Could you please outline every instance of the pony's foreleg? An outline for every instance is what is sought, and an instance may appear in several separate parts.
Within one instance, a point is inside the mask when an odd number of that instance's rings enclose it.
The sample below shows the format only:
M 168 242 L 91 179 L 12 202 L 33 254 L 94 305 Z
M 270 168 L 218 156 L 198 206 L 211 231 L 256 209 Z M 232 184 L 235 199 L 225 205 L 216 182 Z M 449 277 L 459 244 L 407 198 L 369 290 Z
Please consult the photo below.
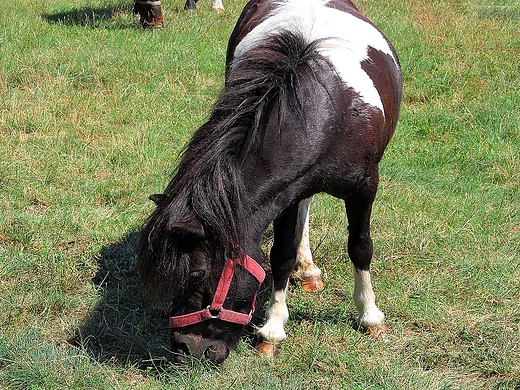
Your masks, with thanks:
M 384 322 L 384 315 L 375 304 L 375 295 L 372 288 L 370 272 L 370 264 L 373 252 L 373 247 L 372 240 L 370 236 L 370 218 L 373 201 L 375 197 L 377 186 L 377 170 L 375 170 L 372 176 L 365 178 L 365 183 L 345 201 L 349 225 L 348 252 L 354 267 L 354 275 L 355 283 L 353 297 L 354 301 L 359 313 L 357 321 L 359 326 L 376 339 L 384 339 L 387 335 L 388 330 Z
M 212 10 L 217 13 L 222 13 L 224 12 L 224 8 L 222 2 L 222 0 L 212 0 Z
M 273 224 L 274 234 L 274 241 L 270 256 L 273 281 L 271 299 L 268 307 L 266 311 L 266 323 L 258 330 L 257 335 L 258 342 L 256 348 L 265 355 L 270 356 L 276 355 L 279 349 L 279 345 L 286 337 L 284 326 L 289 317 L 288 309 L 286 303 L 287 288 L 290 275 L 294 268 L 296 260 L 296 248 L 294 244 L 294 234 L 298 211 L 298 206 L 296 205 L 285 210 L 283 214 L 275 220 Z
M 323 288 L 323 283 L 321 277 L 321 271 L 313 262 L 309 241 L 309 211 L 312 199 L 312 196 L 300 202 L 298 209 L 298 216 L 296 224 L 294 242 L 297 249 L 295 269 L 293 273 L 293 278 L 301 283 L 302 288 L 306 291 L 311 292 L 315 292 Z
M 281 289 L 277 289 L 273 283 L 272 293 L 269 305 L 266 311 L 266 323 L 257 332 L 257 340 L 256 349 L 263 354 L 270 357 L 275 356 L 279 351 L 280 344 L 286 337 L 284 326 L 289 317 L 288 309 L 286 304 L 287 284 Z
M 384 322 L 384 315 L 375 304 L 375 295 L 372 288 L 371 282 L 370 271 L 366 270 L 360 270 L 354 266 L 354 274 L 355 284 L 353 296 L 355 304 L 359 313 L 357 321 L 360 327 L 375 339 L 383 340 L 387 337 L 388 330 Z

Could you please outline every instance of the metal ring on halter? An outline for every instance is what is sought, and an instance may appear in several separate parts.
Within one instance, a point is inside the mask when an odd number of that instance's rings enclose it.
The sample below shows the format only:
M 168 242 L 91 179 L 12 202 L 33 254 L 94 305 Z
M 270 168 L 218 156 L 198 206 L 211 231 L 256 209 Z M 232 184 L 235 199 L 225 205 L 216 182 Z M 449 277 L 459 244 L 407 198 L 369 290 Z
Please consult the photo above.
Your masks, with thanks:
M 141 5 L 155 6 L 159 6 L 161 5 L 161 1 L 160 0 L 152 1 L 148 1 L 136 0 L 135 3 Z

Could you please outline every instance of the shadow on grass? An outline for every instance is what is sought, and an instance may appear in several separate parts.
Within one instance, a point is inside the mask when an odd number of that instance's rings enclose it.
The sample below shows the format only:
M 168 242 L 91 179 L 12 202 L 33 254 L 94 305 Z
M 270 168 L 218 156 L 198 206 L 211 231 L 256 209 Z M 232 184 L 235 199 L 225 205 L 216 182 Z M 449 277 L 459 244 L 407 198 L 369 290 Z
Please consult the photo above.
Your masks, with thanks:
M 44 14 L 41 16 L 51 24 L 60 24 L 68 26 L 78 26 L 94 28 L 102 26 L 120 28 L 128 28 L 130 27 L 139 28 L 139 23 L 128 23 L 129 19 L 122 20 L 122 15 L 133 15 L 133 1 L 127 1 L 127 2 L 108 7 L 99 8 L 85 7 L 68 11 L 51 14 Z
M 70 343 L 91 353 L 96 360 L 102 362 L 112 362 L 123 365 L 131 365 L 144 369 L 152 366 L 159 368 L 167 366 L 173 354 L 169 351 L 170 341 L 170 333 L 167 313 L 161 313 L 154 310 L 147 310 L 143 305 L 139 288 L 139 278 L 137 270 L 135 250 L 140 232 L 132 232 L 117 242 L 103 248 L 98 256 L 98 272 L 92 281 L 99 289 L 100 300 L 76 331 Z M 271 279 L 269 274 L 258 296 L 258 309 L 255 313 L 252 324 L 247 327 L 244 336 L 252 341 L 255 325 L 262 322 L 265 314 L 263 308 L 269 298 Z
M 347 310 L 348 303 L 345 299 L 338 301 L 334 300 L 324 304 L 322 300 L 321 303 L 317 304 L 310 302 L 306 304 L 297 304 L 292 307 L 289 302 L 290 319 L 295 323 L 309 322 L 327 324 L 342 327 L 348 326 L 352 329 L 358 331 L 362 331 L 357 321 L 357 313 Z M 301 293 L 312 297 L 312 293 L 302 292 Z M 325 289 L 330 287 L 325 284 Z
M 103 248 L 99 255 L 98 261 L 99 267 L 93 282 L 99 289 L 100 300 L 81 325 L 70 342 L 74 345 L 90 351 L 96 359 L 103 362 L 110 361 L 122 364 L 129 364 L 144 367 L 160 364 L 167 361 L 170 354 L 168 350 L 169 340 L 168 317 L 164 314 L 145 310 L 141 298 L 139 288 L 139 279 L 136 267 L 136 260 L 135 249 L 139 236 L 139 232 L 132 232 L 117 242 Z

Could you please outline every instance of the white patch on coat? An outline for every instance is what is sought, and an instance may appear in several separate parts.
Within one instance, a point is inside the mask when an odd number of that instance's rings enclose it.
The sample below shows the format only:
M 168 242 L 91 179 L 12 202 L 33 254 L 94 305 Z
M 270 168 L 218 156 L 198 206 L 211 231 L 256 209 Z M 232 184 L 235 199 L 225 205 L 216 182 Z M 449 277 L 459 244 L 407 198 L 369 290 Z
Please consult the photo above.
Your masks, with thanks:
M 389 55 L 398 63 L 388 42 L 379 30 L 369 23 L 351 14 L 325 6 L 329 0 L 279 0 L 280 6 L 276 8 L 268 18 L 253 29 L 237 46 L 234 53 L 234 64 L 239 63 L 242 55 L 250 49 L 259 45 L 268 37 L 286 30 L 297 32 L 301 32 L 308 43 L 321 39 L 327 39 L 318 45 L 318 52 L 329 59 L 346 85 L 354 89 L 361 97 L 364 102 L 378 108 L 384 113 L 382 102 L 378 92 L 369 76 L 361 67 L 363 61 L 367 59 L 369 46 Z

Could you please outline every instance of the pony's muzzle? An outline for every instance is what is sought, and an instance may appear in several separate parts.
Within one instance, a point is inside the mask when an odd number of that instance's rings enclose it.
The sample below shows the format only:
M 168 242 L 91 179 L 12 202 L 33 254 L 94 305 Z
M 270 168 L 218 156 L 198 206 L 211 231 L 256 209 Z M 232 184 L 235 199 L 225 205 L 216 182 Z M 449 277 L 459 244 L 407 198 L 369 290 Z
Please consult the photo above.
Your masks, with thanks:
M 200 335 L 192 334 L 183 334 L 179 332 L 172 332 L 171 342 L 172 352 L 175 354 L 173 359 L 175 363 L 185 363 L 189 361 L 190 357 L 197 359 L 205 359 L 216 365 L 221 364 L 228 356 L 230 351 L 225 342 L 217 339 L 204 338 Z

